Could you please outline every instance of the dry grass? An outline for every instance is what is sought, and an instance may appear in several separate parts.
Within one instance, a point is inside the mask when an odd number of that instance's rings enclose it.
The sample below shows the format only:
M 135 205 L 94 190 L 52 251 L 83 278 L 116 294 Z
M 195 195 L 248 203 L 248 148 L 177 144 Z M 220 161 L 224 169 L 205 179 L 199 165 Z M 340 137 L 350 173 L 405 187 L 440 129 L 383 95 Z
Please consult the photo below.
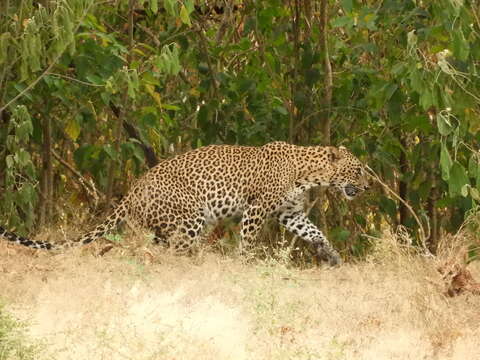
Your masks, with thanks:
M 153 246 L 129 245 L 113 249 L 102 257 L 93 256 L 101 250 L 100 245 L 55 255 L 22 249 L 0 242 L 1 295 L 10 313 L 29 322 L 29 337 L 45 342 L 45 351 L 37 356 L 41 359 L 294 359 L 480 359 L 480 297 L 468 294 L 450 298 L 445 296 L 441 275 L 437 272 L 438 260 L 422 258 L 399 246 L 397 236 L 386 234 L 377 244 L 376 250 L 366 262 L 334 268 L 292 269 L 277 261 L 264 261 L 247 265 L 231 257 L 224 257 L 205 251 L 194 257 L 172 256 Z M 475 279 L 480 279 L 480 267 L 477 262 L 468 266 Z

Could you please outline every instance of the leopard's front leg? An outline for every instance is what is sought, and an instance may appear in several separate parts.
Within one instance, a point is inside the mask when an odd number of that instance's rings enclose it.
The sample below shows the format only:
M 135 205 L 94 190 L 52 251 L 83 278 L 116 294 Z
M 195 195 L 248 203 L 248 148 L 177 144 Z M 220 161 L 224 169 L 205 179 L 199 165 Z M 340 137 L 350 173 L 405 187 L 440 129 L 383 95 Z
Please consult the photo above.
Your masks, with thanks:
M 315 247 L 316 255 L 319 260 L 328 260 L 331 266 L 342 264 L 342 259 L 336 250 L 332 246 L 321 231 L 308 219 L 301 206 L 293 206 L 280 211 L 278 215 L 279 222 L 288 230 L 301 238 L 305 241 L 310 243 Z
M 241 225 L 241 253 L 245 255 L 249 255 L 258 236 L 266 220 L 267 214 L 264 206 L 257 204 L 251 205 L 244 211 L 242 218 Z

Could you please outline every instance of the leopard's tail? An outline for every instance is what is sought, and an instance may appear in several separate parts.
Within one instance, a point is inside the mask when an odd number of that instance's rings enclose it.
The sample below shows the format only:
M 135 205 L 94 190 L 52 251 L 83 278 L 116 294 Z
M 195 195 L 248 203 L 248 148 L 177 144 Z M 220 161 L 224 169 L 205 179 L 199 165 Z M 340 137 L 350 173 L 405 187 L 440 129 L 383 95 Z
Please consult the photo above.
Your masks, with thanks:
M 47 242 L 35 241 L 21 236 L 7 230 L 0 226 L 0 237 L 3 237 L 9 241 L 25 246 L 37 249 L 42 249 L 51 250 L 55 248 L 55 246 Z
M 72 247 L 84 245 L 88 244 L 98 239 L 117 227 L 126 217 L 127 211 L 124 203 L 120 203 L 115 209 L 102 223 L 98 225 L 91 231 L 83 235 L 78 239 L 74 242 L 67 245 L 66 247 Z
M 57 245 L 46 242 L 32 240 L 18 235 L 5 229 L 0 226 L 0 237 L 3 237 L 8 240 L 16 243 L 25 246 L 37 249 L 53 250 L 57 250 L 79 246 L 88 244 L 96 240 L 115 228 L 118 224 L 124 220 L 127 212 L 124 205 L 120 204 L 106 219 L 106 220 L 97 226 L 91 231 L 81 236 L 80 238 L 73 242 L 60 245 Z

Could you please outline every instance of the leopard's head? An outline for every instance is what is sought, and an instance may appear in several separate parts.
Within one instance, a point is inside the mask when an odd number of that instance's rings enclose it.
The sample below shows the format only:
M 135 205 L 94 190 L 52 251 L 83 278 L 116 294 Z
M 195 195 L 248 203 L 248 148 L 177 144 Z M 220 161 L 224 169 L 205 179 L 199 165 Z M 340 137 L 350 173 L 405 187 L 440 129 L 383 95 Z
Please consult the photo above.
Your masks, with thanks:
M 350 200 L 363 191 L 368 190 L 369 186 L 368 175 L 363 164 L 351 153 L 345 148 L 345 147 L 341 146 L 337 148 L 333 147 L 329 148 L 332 154 L 331 158 L 333 170 L 333 174 L 330 180 L 330 185 L 338 189 L 346 198 Z

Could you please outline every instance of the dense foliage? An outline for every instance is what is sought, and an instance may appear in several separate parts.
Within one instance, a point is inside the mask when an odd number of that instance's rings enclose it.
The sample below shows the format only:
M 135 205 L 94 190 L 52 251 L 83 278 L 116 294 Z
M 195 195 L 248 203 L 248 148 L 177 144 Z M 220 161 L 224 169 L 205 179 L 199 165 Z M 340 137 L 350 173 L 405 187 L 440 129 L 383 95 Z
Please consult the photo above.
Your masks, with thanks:
M 434 249 L 441 231 L 455 231 L 480 200 L 479 131 L 480 4 L 473 0 L 404 1 L 338 0 L 265 0 L 261 1 L 125 0 L 4 0 L 0 6 L 0 221 L 22 232 L 57 221 L 59 198 L 77 204 L 85 199 L 94 207 L 97 197 L 108 204 L 117 193 L 123 194 L 131 180 L 164 156 L 210 143 L 262 144 L 272 140 L 284 140 L 301 144 L 323 144 L 345 145 L 372 167 L 389 187 L 412 206 L 428 233 L 430 247 Z M 408 208 L 379 186 L 360 200 L 348 204 L 328 196 L 320 209 L 327 211 L 329 234 L 339 246 L 355 254 L 364 247 L 363 232 L 374 233 L 386 224 L 403 225 L 415 233 L 418 225 Z

